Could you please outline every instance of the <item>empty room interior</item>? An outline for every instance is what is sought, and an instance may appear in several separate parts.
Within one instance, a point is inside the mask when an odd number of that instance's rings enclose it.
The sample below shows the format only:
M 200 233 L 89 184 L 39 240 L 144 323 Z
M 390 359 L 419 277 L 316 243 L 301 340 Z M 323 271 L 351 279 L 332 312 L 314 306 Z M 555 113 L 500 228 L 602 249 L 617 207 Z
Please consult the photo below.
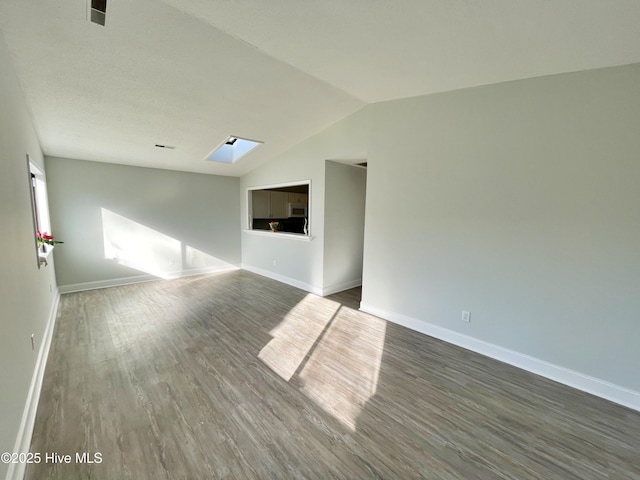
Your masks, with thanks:
M 640 479 L 640 7 L 635 0 L 488 1 L 297 1 L 244 2 L 181 0 L 76 0 L 65 2 L 2 0 L 0 6 L 0 242 L 4 256 L 0 279 L 0 479 L 386 478 L 471 479 Z

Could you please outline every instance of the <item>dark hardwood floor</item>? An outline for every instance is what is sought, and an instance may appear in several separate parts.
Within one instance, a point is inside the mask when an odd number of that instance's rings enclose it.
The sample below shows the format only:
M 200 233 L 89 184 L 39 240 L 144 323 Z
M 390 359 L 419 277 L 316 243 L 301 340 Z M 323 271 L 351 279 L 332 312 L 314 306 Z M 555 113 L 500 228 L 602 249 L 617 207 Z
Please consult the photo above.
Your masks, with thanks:
M 290 478 L 479 479 L 640 479 L 640 417 L 639 413 L 357 311 L 359 289 L 321 298 L 243 270 L 218 275 L 192 277 L 63 295 L 43 385 L 32 444 L 32 452 L 73 455 L 71 464 L 42 463 L 27 466 L 27 479 L 286 479 Z M 76 463 L 76 453 L 101 453 L 101 463 Z

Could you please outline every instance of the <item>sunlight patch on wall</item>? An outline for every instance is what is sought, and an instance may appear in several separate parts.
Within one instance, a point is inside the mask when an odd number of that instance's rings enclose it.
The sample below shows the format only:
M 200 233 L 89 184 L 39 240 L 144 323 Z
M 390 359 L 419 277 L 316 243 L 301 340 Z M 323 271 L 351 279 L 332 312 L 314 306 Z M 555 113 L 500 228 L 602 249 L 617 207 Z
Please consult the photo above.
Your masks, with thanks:
M 316 342 L 326 327 L 331 321 L 340 307 L 339 303 L 308 293 L 294 308 L 289 311 L 280 324 L 269 333 L 274 337 L 259 353 L 258 357 L 276 373 L 281 377 L 288 381 L 294 374 Z
M 350 308 L 342 307 L 299 375 L 303 385 L 302 391 L 315 403 L 347 427 L 355 431 L 357 419 L 367 402 L 376 392 L 386 333 L 386 321 L 372 316 L 362 316 Z
M 105 258 L 115 260 L 122 265 L 163 278 L 175 278 L 175 271 L 182 271 L 181 242 L 169 236 L 103 208 L 102 213 Z
M 186 273 L 190 274 L 237 269 L 237 267 L 222 260 L 183 243 L 172 237 L 102 207 L 102 215 L 104 250 L 105 259 L 115 260 L 119 264 L 164 279 L 178 278 Z
M 195 273 L 199 272 L 206 273 L 235 270 L 240 269 L 235 265 L 231 264 L 217 257 L 208 254 L 191 246 L 182 244 L 182 261 L 183 271 L 180 273 Z

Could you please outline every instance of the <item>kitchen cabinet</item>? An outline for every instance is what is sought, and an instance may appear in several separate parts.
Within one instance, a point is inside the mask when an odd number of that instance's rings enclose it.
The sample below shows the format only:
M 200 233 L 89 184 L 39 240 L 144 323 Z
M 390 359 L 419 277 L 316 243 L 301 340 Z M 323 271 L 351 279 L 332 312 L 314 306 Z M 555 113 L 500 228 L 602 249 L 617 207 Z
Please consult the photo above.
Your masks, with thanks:
M 308 194 L 298 193 L 289 193 L 288 196 L 288 203 L 307 206 L 308 204 Z
M 270 193 L 272 192 L 261 190 L 253 190 L 252 193 L 252 218 L 270 218 Z
M 271 214 L 272 218 L 288 218 L 288 197 L 286 192 L 272 191 L 270 200 L 271 210 Z
M 252 218 L 288 218 L 288 194 L 285 192 L 258 190 L 254 190 L 252 193 Z

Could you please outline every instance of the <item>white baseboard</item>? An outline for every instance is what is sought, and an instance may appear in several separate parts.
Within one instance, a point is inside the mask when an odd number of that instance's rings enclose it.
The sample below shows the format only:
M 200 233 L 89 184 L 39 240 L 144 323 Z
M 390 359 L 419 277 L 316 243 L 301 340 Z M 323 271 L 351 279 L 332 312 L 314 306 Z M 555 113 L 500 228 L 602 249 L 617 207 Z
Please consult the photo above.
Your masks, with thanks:
M 97 281 L 88 282 L 73 284 L 59 286 L 59 292 L 62 294 L 119 286 L 131 284 L 162 280 L 163 279 L 172 279 L 196 275 L 216 273 L 237 270 L 240 268 L 232 265 L 226 265 L 217 267 L 208 267 L 186 270 L 178 272 L 171 272 L 162 277 L 148 274 Z
M 363 302 L 360 306 L 360 310 L 390 321 L 416 331 L 492 358 L 574 388 L 597 396 L 640 412 L 640 393 L 563 367 L 456 332 L 401 314 L 384 310 Z
M 260 268 L 247 265 L 243 265 L 242 269 L 270 278 L 320 296 L 325 296 L 362 285 L 362 278 L 324 288 L 316 286 L 288 277 L 266 270 Z
M 242 269 L 246 270 L 253 273 L 270 278 L 306 291 L 321 296 L 323 295 L 323 291 L 321 287 L 314 286 L 298 280 L 256 267 L 242 264 Z
M 21 421 L 19 428 L 17 437 L 13 452 L 18 453 L 26 453 L 30 451 L 31 442 L 45 369 L 52 340 L 60 297 L 59 289 L 56 289 L 47 322 L 38 354 Z M 5 480 L 22 480 L 24 476 L 26 468 L 26 463 L 10 463 Z
M 351 280 L 352 281 L 345 282 L 328 287 L 322 288 L 322 296 L 325 296 L 340 292 L 349 289 L 357 287 L 362 285 L 362 278 Z

